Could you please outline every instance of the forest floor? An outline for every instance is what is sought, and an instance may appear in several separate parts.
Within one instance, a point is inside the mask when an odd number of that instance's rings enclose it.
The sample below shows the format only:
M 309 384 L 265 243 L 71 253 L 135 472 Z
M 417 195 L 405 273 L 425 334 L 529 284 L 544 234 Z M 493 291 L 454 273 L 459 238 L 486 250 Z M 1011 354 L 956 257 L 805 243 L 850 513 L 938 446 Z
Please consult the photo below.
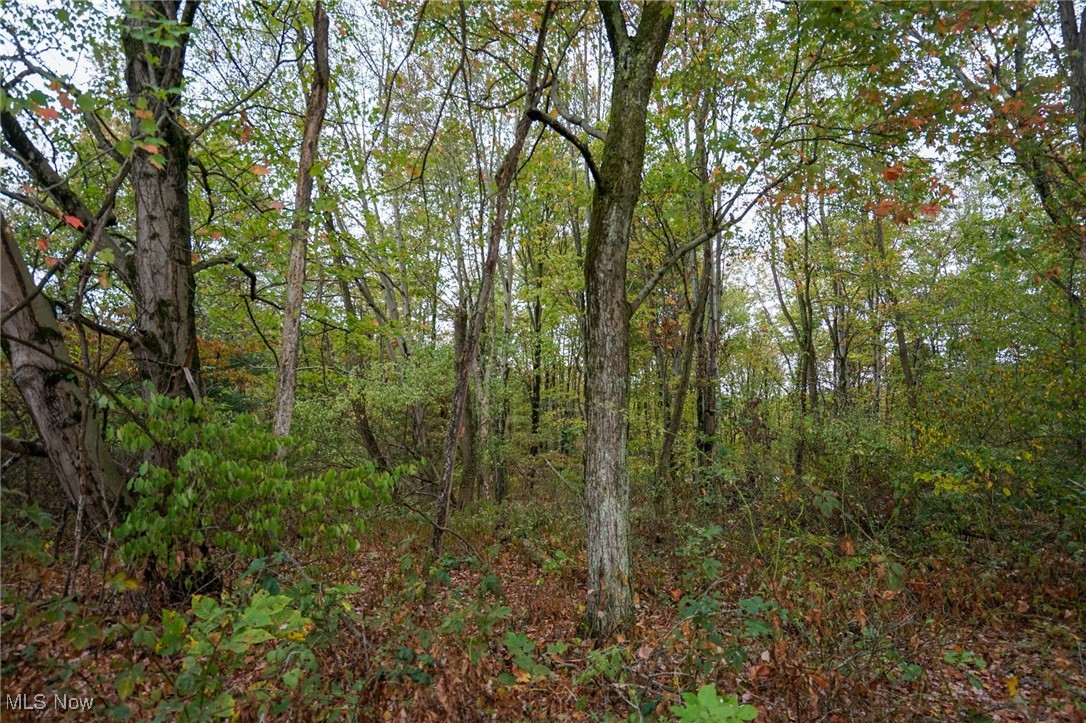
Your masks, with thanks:
M 231 667 L 203 668 L 235 702 L 229 713 L 240 720 L 342 718 L 402 721 L 487 720 L 639 720 L 669 717 L 682 692 L 694 692 L 707 682 L 757 708 L 760 720 L 1085 720 L 1086 716 L 1086 657 L 1083 561 L 1051 544 L 1008 545 L 986 538 L 959 538 L 941 554 L 900 555 L 869 537 L 834 536 L 757 526 L 754 510 L 735 511 L 710 528 L 687 527 L 670 537 L 656 535 L 652 518 L 636 518 L 636 620 L 632 631 L 602 648 L 577 637 L 586 591 L 583 543 L 578 520 L 568 513 L 514 504 L 458 518 L 428 598 L 421 569 L 428 528 L 392 515 L 377 515 L 358 551 L 302 560 L 307 572 L 298 574 L 294 559 L 266 568 L 280 587 L 319 577 L 322 591 L 344 584 L 335 631 L 315 629 L 309 639 L 316 675 L 302 685 L 266 674 L 266 654 L 276 641 L 256 646 Z M 139 627 L 138 614 L 126 594 L 96 594 L 106 576 L 86 565 L 72 589 L 81 591 L 63 613 L 54 613 L 68 569 L 13 560 L 9 552 L 4 569 L 2 696 L 60 690 L 97 698 L 91 717 L 150 718 L 193 665 L 180 655 L 156 655 L 130 637 L 104 634 L 109 626 Z M 36 719 L 5 704 L 4 720 Z M 87 620 L 95 621 L 94 634 L 77 637 Z M 44 613 L 29 616 L 17 599 Z M 118 682 L 136 664 L 141 674 Z M 266 701 L 277 697 L 283 705 L 270 709 Z

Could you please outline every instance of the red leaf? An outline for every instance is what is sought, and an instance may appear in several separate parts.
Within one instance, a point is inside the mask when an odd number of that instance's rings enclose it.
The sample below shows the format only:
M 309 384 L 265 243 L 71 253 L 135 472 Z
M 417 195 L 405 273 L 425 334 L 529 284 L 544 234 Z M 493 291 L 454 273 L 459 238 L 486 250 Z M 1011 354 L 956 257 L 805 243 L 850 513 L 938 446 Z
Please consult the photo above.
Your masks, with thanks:
M 68 111 L 72 111 L 74 107 L 74 103 L 70 97 L 67 92 L 61 91 L 59 94 L 59 100 L 62 106 Z
M 78 218 L 74 216 L 70 215 L 66 215 L 63 219 L 67 224 L 76 229 L 83 229 L 85 226 L 83 222 Z
M 896 164 L 885 169 L 882 174 L 884 180 L 891 183 L 896 182 L 900 177 L 902 173 L 902 169 L 900 165 Z
M 42 251 L 47 251 L 49 243 L 47 237 L 39 237 L 37 240 L 37 247 Z
M 55 257 L 47 257 L 44 261 L 45 264 L 52 267 L 58 265 L 58 261 Z

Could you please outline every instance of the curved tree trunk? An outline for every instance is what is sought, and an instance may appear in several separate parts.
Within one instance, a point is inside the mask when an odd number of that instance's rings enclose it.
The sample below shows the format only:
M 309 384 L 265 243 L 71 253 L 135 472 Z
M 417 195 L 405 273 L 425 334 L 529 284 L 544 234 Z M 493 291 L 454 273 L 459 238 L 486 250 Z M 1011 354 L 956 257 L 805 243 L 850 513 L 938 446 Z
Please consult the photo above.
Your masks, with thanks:
M 97 404 L 87 398 L 79 382 L 51 305 L 44 295 L 38 294 L 3 323 L 3 348 L 12 365 L 14 382 L 25 400 L 45 451 L 63 489 L 73 504 L 83 507 L 89 527 L 103 538 L 118 514 L 117 505 L 124 493 L 124 484 L 105 443 Z M 0 222 L 3 252 L 0 274 L 0 296 L 5 316 L 36 290 L 19 249 L 6 222 Z

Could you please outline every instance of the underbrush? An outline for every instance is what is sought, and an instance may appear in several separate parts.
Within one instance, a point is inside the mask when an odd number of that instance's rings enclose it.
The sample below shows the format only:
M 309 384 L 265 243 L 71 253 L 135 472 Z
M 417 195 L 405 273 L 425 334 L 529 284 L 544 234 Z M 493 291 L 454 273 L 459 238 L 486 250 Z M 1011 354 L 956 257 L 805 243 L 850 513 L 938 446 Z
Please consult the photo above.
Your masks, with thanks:
M 1019 719 L 1082 715 L 1086 676 L 1080 661 L 1086 567 L 1075 535 L 1030 536 L 1052 526 L 1051 511 L 1015 509 L 1013 500 L 900 488 L 893 510 L 837 480 L 770 478 L 750 487 L 740 475 L 721 473 L 705 486 L 705 494 L 667 509 L 669 535 L 656 540 L 652 531 L 666 527 L 653 507 L 634 507 L 635 627 L 605 645 L 578 638 L 586 566 L 578 502 L 478 504 L 453 516 L 448 553 L 426 568 L 428 524 L 395 506 L 383 504 L 360 514 L 348 544 L 334 532 L 339 508 L 332 500 L 314 508 L 329 537 L 286 529 L 262 537 L 258 551 L 219 543 L 224 499 L 205 495 L 174 513 L 192 515 L 192 529 L 208 530 L 209 564 L 222 573 L 222 590 L 172 603 L 149 596 L 139 568 L 155 557 L 143 547 L 106 550 L 85 540 L 80 566 L 71 560 L 73 530 L 8 488 L 3 489 L 3 692 L 45 690 L 95 697 L 98 717 L 171 720 L 250 719 L 575 719 L 652 720 L 809 719 L 837 716 L 868 719 L 1001 717 Z M 250 469 L 256 490 L 285 493 L 276 470 L 259 453 L 247 462 L 243 451 L 263 444 L 258 430 L 209 429 L 196 447 Z M 263 509 L 245 497 L 230 528 L 238 535 Z M 220 467 L 204 465 L 188 472 L 191 485 Z M 296 503 L 282 522 L 290 528 L 306 517 Z

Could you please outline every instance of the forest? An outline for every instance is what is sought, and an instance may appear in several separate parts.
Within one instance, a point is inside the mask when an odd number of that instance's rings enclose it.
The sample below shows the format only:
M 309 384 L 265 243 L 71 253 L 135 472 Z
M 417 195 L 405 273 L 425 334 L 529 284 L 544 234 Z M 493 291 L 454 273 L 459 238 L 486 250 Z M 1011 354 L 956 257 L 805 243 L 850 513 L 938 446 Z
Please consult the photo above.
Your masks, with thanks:
M 0 0 L 0 223 L 2 234 L 0 717 L 6 720 L 715 721 L 1086 720 L 1086 7 L 1079 1 L 542 0 Z

